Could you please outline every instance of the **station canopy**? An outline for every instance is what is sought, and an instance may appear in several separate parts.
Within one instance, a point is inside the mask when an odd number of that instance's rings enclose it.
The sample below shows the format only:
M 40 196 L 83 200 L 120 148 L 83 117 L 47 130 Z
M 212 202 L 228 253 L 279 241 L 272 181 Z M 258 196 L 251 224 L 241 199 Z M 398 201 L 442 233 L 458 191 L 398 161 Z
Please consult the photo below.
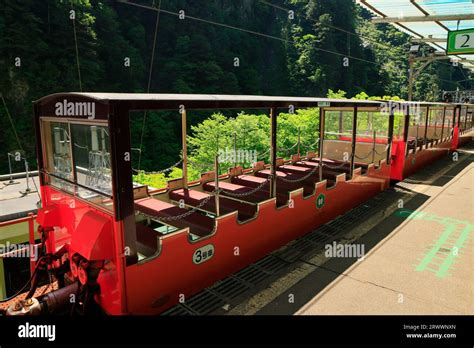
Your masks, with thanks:
M 453 31 L 474 28 L 474 0 L 357 0 L 357 3 L 368 10 L 376 16 L 372 20 L 373 23 L 389 23 L 413 37 L 413 42 L 425 42 L 440 52 L 446 52 L 448 31 Z M 454 55 L 450 57 L 459 59 L 459 63 L 463 65 L 463 67 L 474 71 L 474 55 Z

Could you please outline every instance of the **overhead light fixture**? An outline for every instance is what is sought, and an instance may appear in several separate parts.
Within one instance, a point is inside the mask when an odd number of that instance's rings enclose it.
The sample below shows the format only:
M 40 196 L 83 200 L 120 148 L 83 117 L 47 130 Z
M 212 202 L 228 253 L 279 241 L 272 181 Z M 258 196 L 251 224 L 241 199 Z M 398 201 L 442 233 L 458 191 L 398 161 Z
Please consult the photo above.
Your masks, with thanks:
M 409 51 L 410 53 L 414 54 L 418 53 L 420 49 L 420 45 L 411 45 Z

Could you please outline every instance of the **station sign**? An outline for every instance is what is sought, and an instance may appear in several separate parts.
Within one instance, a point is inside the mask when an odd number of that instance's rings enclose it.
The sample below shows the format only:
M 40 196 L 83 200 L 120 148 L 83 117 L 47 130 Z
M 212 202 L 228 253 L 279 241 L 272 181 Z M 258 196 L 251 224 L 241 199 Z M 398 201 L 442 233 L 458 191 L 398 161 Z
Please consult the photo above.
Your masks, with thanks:
M 466 29 L 454 31 L 449 31 L 448 34 L 447 47 L 446 52 L 448 55 L 461 54 L 474 54 L 474 28 L 469 28 L 471 29 Z

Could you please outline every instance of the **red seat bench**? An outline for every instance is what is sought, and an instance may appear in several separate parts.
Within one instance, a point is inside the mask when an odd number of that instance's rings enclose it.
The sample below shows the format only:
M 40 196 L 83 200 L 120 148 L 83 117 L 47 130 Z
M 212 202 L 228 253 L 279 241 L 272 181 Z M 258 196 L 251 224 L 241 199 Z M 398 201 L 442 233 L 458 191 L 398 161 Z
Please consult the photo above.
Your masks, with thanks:
M 172 204 L 150 197 L 148 198 L 142 199 L 135 202 L 135 206 L 136 210 L 157 218 L 177 216 L 188 212 L 188 209 L 180 208 Z M 176 220 L 163 220 L 168 224 L 180 228 L 184 228 L 189 227 L 191 233 L 201 237 L 207 235 L 213 231 L 214 227 L 214 219 L 194 211 L 193 213 L 183 218 Z

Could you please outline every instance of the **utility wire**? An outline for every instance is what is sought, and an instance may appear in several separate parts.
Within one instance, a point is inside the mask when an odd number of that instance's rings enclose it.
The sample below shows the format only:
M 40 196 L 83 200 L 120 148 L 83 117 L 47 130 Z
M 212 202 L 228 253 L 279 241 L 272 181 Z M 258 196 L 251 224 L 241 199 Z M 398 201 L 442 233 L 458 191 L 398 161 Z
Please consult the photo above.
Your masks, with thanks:
M 150 65 L 148 81 L 147 88 L 147 93 L 150 93 L 151 82 L 155 52 L 157 37 L 159 23 L 160 15 L 161 4 L 161 0 L 159 0 L 158 7 L 158 11 L 156 16 L 155 29 L 152 50 Z M 145 128 L 147 115 L 147 110 L 145 110 L 142 122 L 142 128 L 140 141 L 140 145 L 139 149 L 140 149 L 138 156 L 138 170 L 142 169 L 141 168 L 141 164 L 142 148 L 144 137 Z M 152 7 L 156 6 L 155 5 L 155 0 L 153 0 Z
M 26 170 L 29 170 L 29 167 L 28 162 L 26 158 L 26 154 L 22 145 L 19 137 L 14 124 L 10 113 L 3 95 L 4 94 L 0 93 L 0 97 L 2 100 L 6 113 L 11 125 L 18 145 L 21 151 L 24 153 L 25 157 L 23 157 L 26 166 L 27 166 Z M 33 177 L 32 180 L 35 187 L 37 194 L 41 202 L 41 197 L 35 181 Z
M 12 127 L 17 143 L 21 151 L 22 150 L 24 153 L 24 150 L 22 146 L 17 132 L 12 119 L 8 108 L 6 102 L 2 93 L 0 93 L 0 96 L 2 100 L 6 113 Z
M 73 2 L 71 0 L 71 10 L 72 10 L 74 14 L 74 18 L 72 20 L 73 24 L 73 28 L 75 44 L 76 59 L 77 65 L 78 75 L 80 91 L 82 92 L 82 85 L 81 74 L 79 56 L 78 45 L 77 40 L 77 36 L 75 22 L 76 14 L 73 6 Z
M 187 15 L 185 15 L 185 18 L 218 26 L 251 34 L 276 40 L 287 43 L 296 43 L 294 40 L 286 39 L 250 30 L 243 28 L 233 26 L 226 24 Z M 314 47 L 316 50 L 343 57 L 345 57 L 360 61 L 378 66 L 382 66 L 384 64 L 381 62 L 377 62 L 333 51 L 317 47 Z M 175 16 L 179 17 L 181 15 L 178 13 L 162 9 L 160 9 L 127 1 L 128 0 L 118 0 L 118 2 L 125 4 L 134 6 L 150 10 L 161 12 Z M 439 80 L 459 85 L 458 82 L 440 79 Z M 268 2 L 260 0 L 262 3 L 269 4 Z M 283 8 L 277 7 L 281 9 Z
M 185 18 L 218 26 L 251 34 L 276 40 L 287 43 L 296 43 L 295 41 L 274 36 L 251 30 L 230 25 L 223 23 L 217 22 L 196 17 L 188 15 L 185 15 Z M 362 58 L 351 56 L 341 53 L 316 47 L 312 47 L 319 51 L 353 59 L 371 64 L 378 65 L 382 64 L 377 62 L 372 61 Z M 181 14 L 170 11 L 161 9 L 157 9 L 149 6 L 133 3 L 125 0 L 118 0 L 118 2 L 142 8 L 161 12 L 179 17 Z

